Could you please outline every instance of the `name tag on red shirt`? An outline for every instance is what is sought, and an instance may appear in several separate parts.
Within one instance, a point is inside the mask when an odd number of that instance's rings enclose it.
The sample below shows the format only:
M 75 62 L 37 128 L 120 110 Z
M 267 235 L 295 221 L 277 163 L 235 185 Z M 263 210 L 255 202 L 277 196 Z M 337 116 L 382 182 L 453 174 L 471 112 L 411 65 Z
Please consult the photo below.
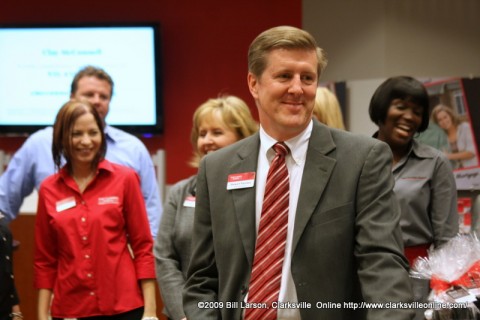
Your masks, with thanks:
M 112 196 L 108 197 L 99 197 L 98 200 L 98 205 L 116 204 L 119 204 L 119 197 L 117 196 Z
M 76 202 L 74 197 L 69 197 L 62 200 L 56 202 L 56 211 L 59 212 L 63 211 L 67 209 L 72 208 L 76 206 Z

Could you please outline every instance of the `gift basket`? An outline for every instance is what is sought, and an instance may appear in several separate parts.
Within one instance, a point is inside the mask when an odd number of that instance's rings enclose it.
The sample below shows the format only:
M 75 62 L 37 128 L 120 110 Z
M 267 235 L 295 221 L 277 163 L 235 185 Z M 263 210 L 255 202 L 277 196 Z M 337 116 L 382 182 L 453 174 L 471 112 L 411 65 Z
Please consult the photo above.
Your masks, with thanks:
M 430 283 L 431 291 L 429 297 L 429 301 L 425 307 L 431 311 L 425 313 L 429 319 L 440 320 L 480 319 L 480 242 L 476 235 L 466 234 L 460 234 L 452 239 L 441 247 L 430 251 L 427 257 L 421 257 L 415 260 L 410 273 L 411 277 L 423 279 L 430 279 Z

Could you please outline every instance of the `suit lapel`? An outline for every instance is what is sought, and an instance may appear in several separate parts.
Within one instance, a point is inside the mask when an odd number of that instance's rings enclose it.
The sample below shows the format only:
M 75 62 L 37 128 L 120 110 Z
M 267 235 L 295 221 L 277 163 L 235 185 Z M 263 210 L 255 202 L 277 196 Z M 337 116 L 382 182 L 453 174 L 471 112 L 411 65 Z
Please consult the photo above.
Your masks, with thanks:
M 296 213 L 292 247 L 292 253 L 295 252 L 296 247 L 301 236 L 322 195 L 329 180 L 336 162 L 335 158 L 326 155 L 336 148 L 336 147 L 329 129 L 323 125 L 319 125 L 315 120 L 307 151 L 305 166 L 303 174 L 299 196 Z
M 256 186 L 256 181 L 255 186 L 252 188 L 237 189 L 231 190 L 233 199 L 235 213 L 240 233 L 241 239 L 249 264 L 252 265 L 255 248 L 256 235 L 255 220 Z M 231 165 L 230 174 L 250 172 L 256 172 L 260 140 L 257 133 L 246 141 L 237 151 L 238 160 Z

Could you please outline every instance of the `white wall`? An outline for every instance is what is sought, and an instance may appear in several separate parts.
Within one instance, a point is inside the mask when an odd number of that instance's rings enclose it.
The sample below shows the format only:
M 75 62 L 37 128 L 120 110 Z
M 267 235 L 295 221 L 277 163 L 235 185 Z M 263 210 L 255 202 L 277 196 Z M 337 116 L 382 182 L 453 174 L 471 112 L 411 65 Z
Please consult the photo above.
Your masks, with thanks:
M 321 78 L 321 82 L 336 81 L 347 81 L 347 125 L 350 131 L 370 135 L 376 130 L 368 116 L 368 107 L 371 96 L 378 85 L 387 77 L 399 75 L 410 75 L 419 79 L 449 77 L 480 77 L 480 1 L 475 0 L 303 0 L 303 28 L 312 33 L 322 48 L 328 52 L 329 63 L 325 72 Z
M 371 79 L 369 80 L 353 80 L 347 82 L 347 92 L 349 104 L 348 113 L 348 121 L 346 125 L 349 131 L 371 136 L 377 130 L 377 126 L 370 120 L 368 112 L 368 107 L 372 96 L 375 90 L 385 79 Z
M 303 0 L 303 27 L 314 35 L 320 46 L 328 52 L 330 62 L 321 81 L 341 81 L 357 79 L 383 78 L 402 74 L 420 77 L 473 76 L 480 76 L 480 1 L 475 0 L 322 0 Z

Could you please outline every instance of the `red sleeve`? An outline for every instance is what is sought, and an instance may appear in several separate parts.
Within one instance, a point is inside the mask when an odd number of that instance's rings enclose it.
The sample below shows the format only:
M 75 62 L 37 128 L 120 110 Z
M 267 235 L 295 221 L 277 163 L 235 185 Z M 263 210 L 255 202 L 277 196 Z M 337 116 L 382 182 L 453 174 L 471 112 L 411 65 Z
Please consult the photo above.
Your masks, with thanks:
M 134 261 L 137 279 L 152 279 L 156 278 L 155 273 L 155 269 L 153 253 L 153 244 L 143 196 L 140 187 L 140 181 L 137 173 L 132 170 L 126 173 L 124 195 L 124 213 L 126 228 L 129 238 L 129 242 L 132 248 L 135 257 Z
M 57 264 L 58 260 L 57 253 L 57 243 L 55 233 L 51 226 L 46 203 L 48 195 L 42 185 L 39 191 L 39 195 L 36 218 L 35 225 L 35 240 L 34 263 L 34 284 L 36 288 L 53 289 L 57 275 Z

